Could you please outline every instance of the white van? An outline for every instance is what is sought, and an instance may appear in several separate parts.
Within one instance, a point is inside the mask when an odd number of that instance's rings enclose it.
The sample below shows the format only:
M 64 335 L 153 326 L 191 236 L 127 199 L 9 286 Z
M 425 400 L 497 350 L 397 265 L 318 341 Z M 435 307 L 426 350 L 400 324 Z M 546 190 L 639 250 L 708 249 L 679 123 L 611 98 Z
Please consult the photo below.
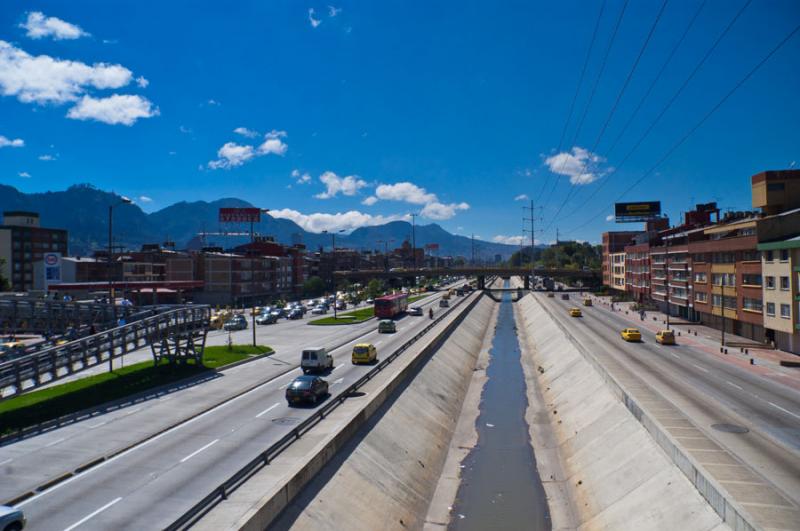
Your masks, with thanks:
M 324 347 L 313 347 L 302 350 L 301 367 L 305 375 L 311 372 L 320 372 L 332 369 L 334 363 L 333 358 Z

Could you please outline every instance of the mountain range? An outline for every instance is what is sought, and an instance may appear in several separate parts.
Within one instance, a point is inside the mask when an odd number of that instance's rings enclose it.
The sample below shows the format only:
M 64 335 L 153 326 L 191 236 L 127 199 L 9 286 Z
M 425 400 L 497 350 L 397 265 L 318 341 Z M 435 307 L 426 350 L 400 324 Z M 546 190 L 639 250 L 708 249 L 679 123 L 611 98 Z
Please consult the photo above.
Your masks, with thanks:
M 107 248 L 108 242 L 108 209 L 114 204 L 113 219 L 114 245 L 136 250 L 145 243 L 175 242 L 178 249 L 215 245 L 228 248 L 248 241 L 249 225 L 241 224 L 221 228 L 218 218 L 219 207 L 253 207 L 246 201 L 235 198 L 225 198 L 214 201 L 179 202 L 152 213 L 146 213 L 137 204 L 121 204 L 121 197 L 114 193 L 101 190 L 87 184 L 74 185 L 63 191 L 26 194 L 11 186 L 0 184 L 0 211 L 20 210 L 38 212 L 43 227 L 68 229 L 70 250 L 73 255 L 88 254 L 95 250 Z M 337 234 L 336 246 L 360 249 L 377 249 L 383 246 L 379 241 L 390 241 L 390 248 L 398 247 L 406 240 L 412 240 L 412 225 L 404 221 L 396 221 L 384 224 L 359 228 L 348 234 Z M 258 234 L 272 237 L 283 244 L 303 243 L 310 249 L 331 246 L 331 235 L 307 231 L 291 220 L 263 215 L 260 223 L 255 224 L 254 231 Z M 449 233 L 437 224 L 416 225 L 415 233 L 417 247 L 435 243 L 439 245 L 438 256 L 471 256 L 473 243 L 470 238 Z M 475 257 L 491 259 L 498 254 L 505 260 L 519 247 L 511 245 L 475 240 Z M 242 235 L 234 236 L 220 234 L 237 230 Z

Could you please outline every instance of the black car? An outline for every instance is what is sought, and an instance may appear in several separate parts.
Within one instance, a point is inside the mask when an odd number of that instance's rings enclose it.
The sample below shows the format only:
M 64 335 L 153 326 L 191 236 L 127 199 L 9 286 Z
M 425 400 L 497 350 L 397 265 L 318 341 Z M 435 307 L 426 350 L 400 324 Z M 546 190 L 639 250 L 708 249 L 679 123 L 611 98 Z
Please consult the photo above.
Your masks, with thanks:
M 309 403 L 316 405 L 320 400 L 325 398 L 328 394 L 328 383 L 319 376 L 306 375 L 296 377 L 286 389 L 285 395 L 289 406 L 305 403 Z
M 299 308 L 293 308 L 289 313 L 287 317 L 287 318 L 291 320 L 300 319 L 303 317 L 303 311 Z

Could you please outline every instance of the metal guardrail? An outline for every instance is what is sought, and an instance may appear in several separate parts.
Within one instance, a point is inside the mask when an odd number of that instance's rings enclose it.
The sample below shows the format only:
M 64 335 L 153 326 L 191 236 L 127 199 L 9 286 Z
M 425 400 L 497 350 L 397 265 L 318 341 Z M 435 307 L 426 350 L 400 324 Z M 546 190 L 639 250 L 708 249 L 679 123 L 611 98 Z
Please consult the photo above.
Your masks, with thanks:
M 114 319 L 114 308 L 109 304 L 89 302 L 62 301 L 27 297 L 16 297 L 12 298 L 0 298 L 0 334 L 19 333 L 33 333 L 42 334 L 65 330 L 71 326 L 78 326 L 84 324 L 97 324 L 112 323 Z M 134 311 L 128 306 L 118 306 L 116 310 L 116 316 L 126 318 Z
M 438 324 L 465 301 L 466 296 L 440 316 L 385 358 L 366 374 L 330 400 L 313 414 L 231 476 L 167 527 L 166 531 L 174 531 L 188 529 L 220 502 L 227 499 L 228 495 L 239 487 L 257 472 L 267 465 L 279 454 L 312 428 L 332 411 L 341 405 L 352 394 L 372 379 L 390 364 L 401 354 Z M 465 315 L 482 298 L 480 293 L 470 303 L 468 308 L 461 315 Z
M 211 311 L 209 306 L 188 306 L 141 319 L 132 323 L 60 345 L 45 348 L 27 356 L 0 363 L 0 395 L 6 394 L 0 400 L 19 394 L 68 376 L 145 346 L 171 338 L 183 336 L 207 329 Z M 10 393 L 6 392 L 10 389 L 14 390 Z

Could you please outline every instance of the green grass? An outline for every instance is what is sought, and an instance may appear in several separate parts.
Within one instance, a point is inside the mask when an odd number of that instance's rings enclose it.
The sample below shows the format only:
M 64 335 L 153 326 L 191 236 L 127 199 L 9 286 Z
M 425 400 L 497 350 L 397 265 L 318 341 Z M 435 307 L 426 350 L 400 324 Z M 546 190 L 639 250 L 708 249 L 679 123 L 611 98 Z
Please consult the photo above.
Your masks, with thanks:
M 374 307 L 369 307 L 338 314 L 338 319 L 331 316 L 310 321 L 309 324 L 314 325 L 340 325 L 360 323 L 366 321 L 374 316 Z
M 433 293 L 424 293 L 426 294 L 417 295 L 409 298 L 408 303 L 410 304 L 427 297 L 431 295 Z
M 102 373 L 0 401 L 0 434 L 7 434 L 23 428 L 111 401 L 119 399 L 186 378 L 203 374 L 217 368 L 254 355 L 270 352 L 271 348 L 263 346 L 256 347 L 235 344 L 232 351 L 225 346 L 206 347 L 203 358 L 204 365 L 189 364 L 172 366 L 165 360 L 157 367 L 150 361 L 142 362 L 118 369 L 111 373 Z

